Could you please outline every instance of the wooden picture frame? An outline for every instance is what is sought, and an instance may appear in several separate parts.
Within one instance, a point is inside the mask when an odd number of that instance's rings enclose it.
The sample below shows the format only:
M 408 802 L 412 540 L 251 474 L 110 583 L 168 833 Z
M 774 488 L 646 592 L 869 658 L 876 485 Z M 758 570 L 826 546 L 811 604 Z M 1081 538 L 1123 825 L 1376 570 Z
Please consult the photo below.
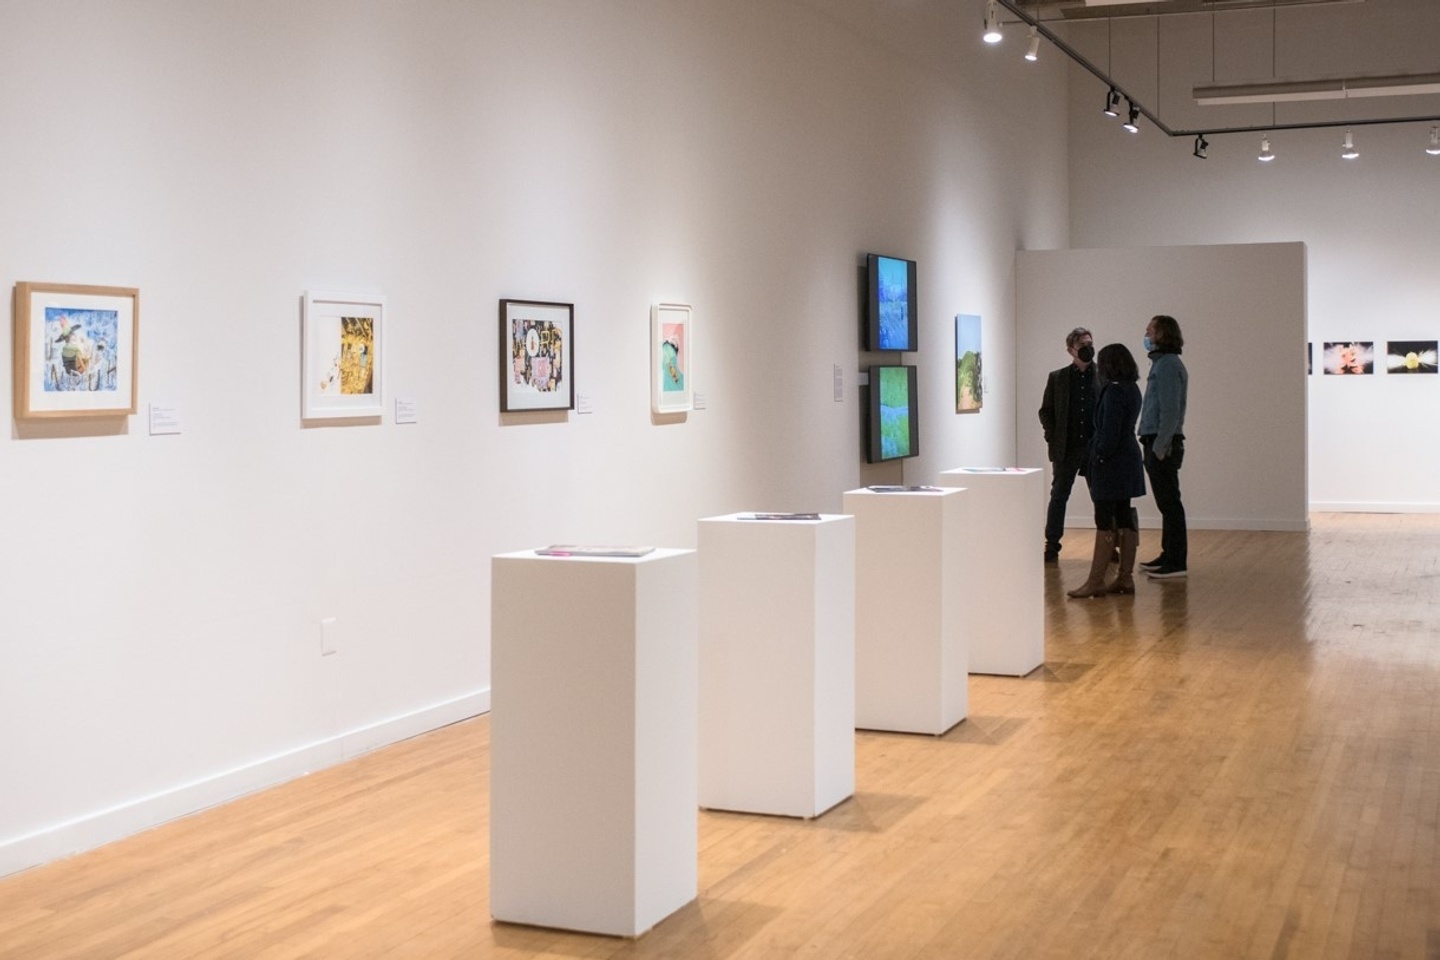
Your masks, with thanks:
M 375 295 L 320 293 L 307 291 L 304 295 L 302 345 L 302 419 L 307 420 L 378 418 L 384 414 L 384 370 L 385 298 Z
M 574 304 L 556 302 L 503 299 L 499 301 L 500 369 L 500 411 L 506 412 L 574 409 Z
M 651 317 L 651 376 L 652 412 L 659 414 L 681 413 L 691 411 L 694 407 L 693 374 L 693 311 L 689 304 L 659 303 L 652 306 Z
M 138 382 L 139 291 L 135 288 L 90 285 L 18 282 L 14 289 L 13 308 L 15 419 L 121 417 L 137 412 Z

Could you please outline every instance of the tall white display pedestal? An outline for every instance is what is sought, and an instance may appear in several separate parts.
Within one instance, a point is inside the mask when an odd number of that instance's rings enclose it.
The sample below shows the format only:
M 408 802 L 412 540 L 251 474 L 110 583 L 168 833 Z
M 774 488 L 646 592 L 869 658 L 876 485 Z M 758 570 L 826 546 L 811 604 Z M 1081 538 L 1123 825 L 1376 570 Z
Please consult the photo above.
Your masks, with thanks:
M 498 555 L 492 560 L 491 913 L 496 920 L 622 936 L 637 936 L 697 896 L 697 564 L 693 550 L 658 549 L 640 558 L 542 557 L 531 551 Z
M 966 542 L 983 550 L 984 562 L 971 565 L 963 582 L 970 673 L 1022 676 L 1040 667 L 1044 660 L 1044 575 L 1041 549 L 1047 496 L 1043 470 L 1035 468 L 958 468 L 940 473 L 940 485 L 966 488 L 970 506 L 966 527 Z
M 734 514 L 699 520 L 700 622 L 700 674 L 699 801 L 706 808 L 813 818 L 854 793 L 855 669 L 855 522 L 850 516 L 824 515 L 818 520 L 754 520 L 752 514 Z
M 965 718 L 968 710 L 968 668 L 962 588 L 970 566 L 962 561 L 964 528 L 971 515 L 962 489 L 900 492 L 848 491 L 843 496 L 844 510 L 856 517 L 856 727 L 863 729 L 940 734 Z

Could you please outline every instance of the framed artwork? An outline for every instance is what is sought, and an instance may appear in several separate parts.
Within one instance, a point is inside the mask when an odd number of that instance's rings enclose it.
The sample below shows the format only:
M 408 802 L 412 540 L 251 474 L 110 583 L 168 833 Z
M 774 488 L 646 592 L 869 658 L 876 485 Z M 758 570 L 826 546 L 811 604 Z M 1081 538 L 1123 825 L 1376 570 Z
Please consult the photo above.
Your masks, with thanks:
M 1389 374 L 1411 374 L 1422 373 L 1435 374 L 1437 370 L 1437 341 L 1387 341 L 1386 367 Z
M 574 348 L 573 304 L 505 299 L 500 301 L 500 408 L 502 412 L 542 410 L 568 410 L 574 408 L 573 352 Z
M 138 292 L 135 288 L 19 282 L 14 288 L 14 379 L 16 419 L 110 417 L 134 414 L 137 406 Z
M 1350 341 L 1352 342 L 1325 342 L 1323 349 L 1323 372 L 1328 375 L 1370 375 L 1374 373 L 1374 342 Z
M 673 413 L 690 411 L 693 407 L 693 362 L 692 307 L 683 304 L 662 303 L 652 306 L 651 326 L 652 410 L 656 413 Z
M 883 351 L 918 351 L 917 266 L 915 261 L 873 254 L 867 256 L 867 327 L 866 344 L 868 349 Z
M 983 406 L 981 351 L 981 318 L 977 315 L 960 314 L 955 317 L 956 405 L 956 413 L 978 413 Z
M 871 365 L 869 369 L 869 391 L 867 409 L 867 462 L 874 463 L 917 456 L 919 452 L 917 368 L 913 365 Z
M 303 315 L 303 358 L 302 417 L 307 420 L 381 417 L 383 412 L 384 318 L 384 298 L 371 295 L 353 295 L 305 292 Z

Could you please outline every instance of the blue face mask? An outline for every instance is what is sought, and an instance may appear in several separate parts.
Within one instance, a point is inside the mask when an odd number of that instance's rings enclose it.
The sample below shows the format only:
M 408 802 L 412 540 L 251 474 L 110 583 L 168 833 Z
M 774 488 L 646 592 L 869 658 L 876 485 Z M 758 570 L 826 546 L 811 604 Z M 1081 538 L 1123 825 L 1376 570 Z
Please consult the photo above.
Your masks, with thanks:
M 1148 334 L 1144 336 L 1143 335 L 1142 344 L 1143 349 L 1147 354 L 1154 351 L 1154 345 L 1152 340 Z

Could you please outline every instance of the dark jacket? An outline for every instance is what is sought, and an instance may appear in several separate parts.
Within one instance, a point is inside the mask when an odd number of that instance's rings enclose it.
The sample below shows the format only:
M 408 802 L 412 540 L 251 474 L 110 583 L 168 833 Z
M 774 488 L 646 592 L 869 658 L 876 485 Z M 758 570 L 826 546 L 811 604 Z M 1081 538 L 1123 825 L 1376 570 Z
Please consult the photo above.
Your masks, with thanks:
M 1142 402 L 1140 390 L 1135 382 L 1118 381 L 1103 385 L 1096 405 L 1095 432 L 1090 445 L 1087 479 L 1093 501 L 1118 500 L 1143 496 L 1146 492 L 1142 452 L 1136 438 L 1136 425 Z
M 1053 463 L 1062 463 L 1066 458 L 1066 451 L 1069 444 L 1070 408 L 1072 393 L 1072 378 L 1078 376 L 1088 376 L 1094 381 L 1096 377 L 1096 368 L 1093 363 L 1082 373 L 1073 363 L 1051 372 L 1048 376 L 1041 407 L 1038 411 L 1048 449 L 1048 458 Z M 1098 394 L 1098 383 L 1094 383 L 1095 389 Z

